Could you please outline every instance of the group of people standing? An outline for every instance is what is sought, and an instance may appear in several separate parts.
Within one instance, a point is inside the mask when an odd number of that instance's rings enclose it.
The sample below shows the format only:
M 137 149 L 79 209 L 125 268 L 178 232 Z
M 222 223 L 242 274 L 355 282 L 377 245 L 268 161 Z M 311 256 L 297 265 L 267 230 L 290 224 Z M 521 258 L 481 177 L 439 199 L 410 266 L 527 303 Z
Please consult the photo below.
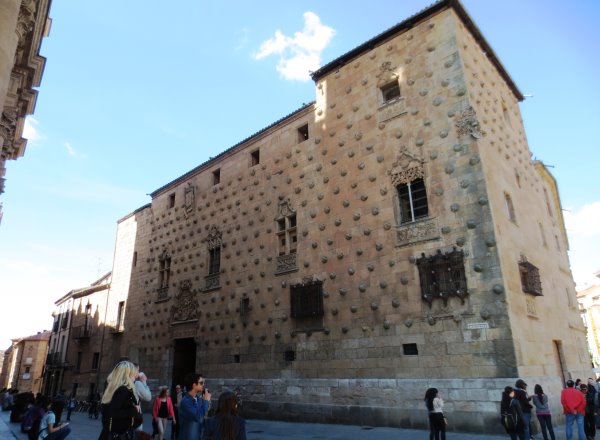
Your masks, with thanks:
M 506 386 L 502 394 L 501 407 L 501 422 L 512 440 L 531 440 L 531 426 L 532 410 L 534 406 L 544 440 L 555 440 L 555 436 L 547 396 L 539 384 L 535 384 L 533 396 L 527 393 L 527 384 L 521 378 L 515 382 L 515 387 Z M 598 412 L 598 391 L 596 381 L 590 378 L 587 385 L 578 379 L 577 383 L 571 380 L 566 381 L 566 386 L 561 393 L 561 401 L 566 422 L 565 430 L 567 440 L 573 440 L 573 424 L 577 423 L 578 435 L 578 440 L 591 440 L 595 439 Z
M 158 439 L 163 440 L 169 419 L 173 422 L 172 436 L 180 440 L 246 440 L 245 421 L 238 416 L 238 406 L 235 394 L 227 390 L 220 394 L 214 417 L 207 418 L 212 394 L 206 389 L 203 375 L 196 373 L 190 373 L 185 378 L 184 383 L 185 391 L 176 388 L 175 402 L 170 398 L 168 387 L 162 387 L 153 404 L 152 416 L 157 429 Z M 116 365 L 107 380 L 107 386 L 102 398 L 102 430 L 98 440 L 132 440 L 148 434 L 142 434 L 142 421 L 141 400 L 150 401 L 151 396 L 144 377 L 137 366 L 127 360 L 123 360 Z

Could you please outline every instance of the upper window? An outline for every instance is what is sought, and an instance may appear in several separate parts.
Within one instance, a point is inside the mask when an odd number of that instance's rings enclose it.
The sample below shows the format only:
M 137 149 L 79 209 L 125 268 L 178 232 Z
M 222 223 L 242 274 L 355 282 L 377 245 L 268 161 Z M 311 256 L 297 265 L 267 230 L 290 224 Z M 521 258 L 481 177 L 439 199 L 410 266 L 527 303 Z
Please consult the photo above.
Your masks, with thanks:
M 531 294 L 537 296 L 543 295 L 542 290 L 541 281 L 538 268 L 523 258 L 519 263 L 519 269 L 522 287 L 523 292 Z
M 424 181 L 421 177 L 410 182 L 398 185 L 397 188 L 399 199 L 401 224 L 413 222 L 418 219 L 423 218 L 428 216 L 428 209 L 426 189 Z
M 309 139 L 309 135 L 308 124 L 306 124 L 298 128 L 298 143 L 304 142 L 305 140 Z
M 175 205 L 175 193 L 173 193 L 169 195 L 169 208 L 173 208 Z
M 213 180 L 213 185 L 216 185 L 220 183 L 220 169 L 217 169 L 212 172 Z
M 284 255 L 296 253 L 297 247 L 297 238 L 296 215 L 295 213 L 290 213 L 289 215 L 277 220 L 277 230 L 279 245 L 279 255 Z
M 252 152 L 251 153 L 251 166 L 254 166 L 260 164 L 260 150 L 258 149 Z
M 220 264 L 221 248 L 219 245 L 209 249 L 209 275 L 216 274 L 220 272 Z
M 401 96 L 400 91 L 400 87 L 398 82 L 399 81 L 395 80 L 385 85 L 380 88 L 382 98 L 382 102 L 385 103 L 393 100 Z
M 440 250 L 435 254 L 431 256 L 422 255 L 417 261 L 420 283 L 422 299 L 431 305 L 435 298 L 441 298 L 445 304 L 450 296 L 458 296 L 462 302 L 467 295 L 467 288 L 463 257 L 463 252 L 459 250 L 453 249 L 453 251 L 443 254 Z
M 159 258 L 159 279 L 158 288 L 163 289 L 168 288 L 170 275 L 171 257 L 165 251 Z
M 514 207 L 511 196 L 507 193 L 504 193 L 505 201 L 505 205 L 507 213 L 508 216 L 511 221 L 516 223 L 516 217 Z

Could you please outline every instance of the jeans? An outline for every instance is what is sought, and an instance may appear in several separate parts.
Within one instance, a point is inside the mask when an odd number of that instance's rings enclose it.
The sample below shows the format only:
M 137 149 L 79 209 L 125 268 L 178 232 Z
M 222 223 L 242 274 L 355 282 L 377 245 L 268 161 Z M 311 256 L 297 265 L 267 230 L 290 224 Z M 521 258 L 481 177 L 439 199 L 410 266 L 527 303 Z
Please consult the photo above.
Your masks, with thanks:
M 54 432 L 47 435 L 45 439 L 46 440 L 62 440 L 64 439 L 70 434 L 71 430 L 69 426 L 66 426 Z
M 522 431 L 520 432 L 511 432 L 509 433 L 511 440 L 525 440 L 525 438 L 523 433 Z
M 526 440 L 529 440 L 531 437 L 531 432 L 530 428 L 531 420 L 531 412 L 523 412 L 524 424 L 524 435 Z
M 552 425 L 551 415 L 547 414 L 549 415 L 537 415 L 538 420 L 540 424 L 541 429 L 544 440 L 548 440 L 548 432 L 549 432 L 551 440 L 555 440 L 555 436 Z
M 446 440 L 446 421 L 444 417 L 443 413 L 430 413 L 430 423 L 432 423 L 433 429 L 433 435 L 435 440 Z M 431 432 L 430 435 L 431 437 Z
M 565 414 L 566 420 L 566 440 L 573 440 L 573 422 L 577 422 L 578 434 L 578 440 L 585 440 L 583 421 L 584 415 L 579 413 L 575 414 Z

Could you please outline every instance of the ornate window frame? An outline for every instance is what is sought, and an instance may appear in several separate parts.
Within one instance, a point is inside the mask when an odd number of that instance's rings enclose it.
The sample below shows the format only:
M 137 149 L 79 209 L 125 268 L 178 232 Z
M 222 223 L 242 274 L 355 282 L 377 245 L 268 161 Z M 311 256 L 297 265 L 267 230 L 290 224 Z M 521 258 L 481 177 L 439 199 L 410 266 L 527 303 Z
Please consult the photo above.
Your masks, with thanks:
M 421 257 L 417 259 L 416 263 L 419 273 L 422 300 L 428 303 L 430 308 L 435 298 L 443 299 L 444 305 L 447 305 L 448 299 L 453 296 L 459 298 L 462 304 L 468 295 L 468 291 L 464 263 L 464 254 L 462 250 L 457 250 L 454 246 L 452 251 L 443 253 L 439 249 L 434 255 L 426 256 L 423 252 Z

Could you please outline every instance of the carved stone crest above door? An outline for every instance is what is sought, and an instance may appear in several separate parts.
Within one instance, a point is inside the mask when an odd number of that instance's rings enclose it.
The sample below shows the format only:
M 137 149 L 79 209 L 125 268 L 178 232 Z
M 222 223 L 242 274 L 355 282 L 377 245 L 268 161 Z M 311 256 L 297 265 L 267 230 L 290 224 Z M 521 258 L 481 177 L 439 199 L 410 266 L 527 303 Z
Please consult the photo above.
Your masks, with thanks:
M 195 294 L 191 288 L 191 280 L 183 280 L 179 287 L 179 292 L 175 298 L 175 304 L 172 308 L 171 313 L 172 314 L 171 318 L 172 324 L 191 321 L 198 319 L 198 309 L 199 305 Z

